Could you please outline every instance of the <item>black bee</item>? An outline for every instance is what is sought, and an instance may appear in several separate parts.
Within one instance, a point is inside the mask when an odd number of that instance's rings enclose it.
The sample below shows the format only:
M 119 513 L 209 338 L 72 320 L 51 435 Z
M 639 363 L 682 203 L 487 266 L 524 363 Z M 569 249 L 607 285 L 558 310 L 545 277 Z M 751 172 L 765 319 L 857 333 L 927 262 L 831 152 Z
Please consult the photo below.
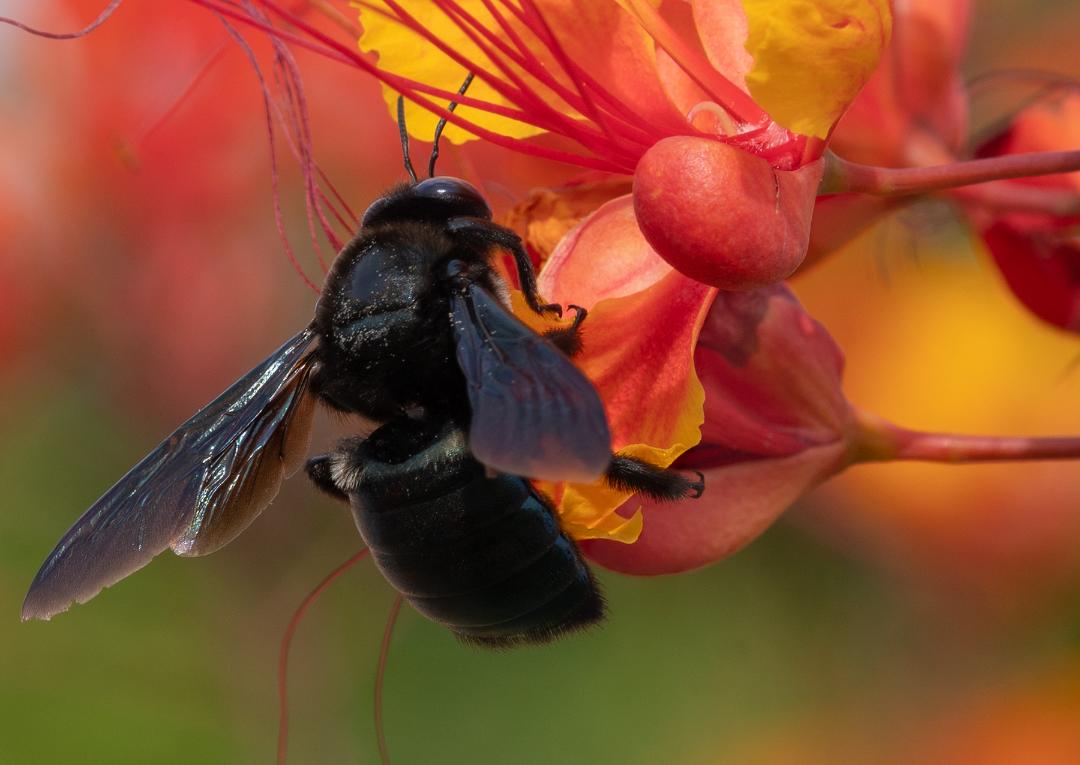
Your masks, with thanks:
M 551 503 L 524 478 L 607 482 L 662 499 L 701 495 L 702 482 L 611 452 L 609 430 L 598 392 L 566 356 L 579 350 L 585 311 L 576 307 L 573 323 L 538 335 L 509 312 L 505 284 L 490 262 L 495 251 L 511 253 L 528 306 L 538 313 L 560 312 L 541 301 L 529 259 L 516 234 L 494 223 L 485 199 L 465 180 L 434 176 L 418 182 L 412 169 L 399 101 L 399 115 L 406 166 L 412 181 L 390 191 L 367 208 L 358 235 L 340 252 L 328 275 L 311 324 L 176 430 L 93 505 L 62 538 L 33 581 L 23 607 L 22 618 L 50 618 L 142 567 L 168 547 L 181 556 L 207 555 L 235 539 L 275 497 L 282 479 L 303 465 L 315 402 L 382 423 L 369 437 L 345 439 L 333 453 L 310 459 L 306 470 L 317 487 L 350 504 L 358 529 L 385 577 L 419 611 L 470 643 L 492 646 L 545 641 L 601 620 L 605 606 L 593 577 L 573 540 L 562 531 Z M 430 166 L 433 176 L 440 124 Z

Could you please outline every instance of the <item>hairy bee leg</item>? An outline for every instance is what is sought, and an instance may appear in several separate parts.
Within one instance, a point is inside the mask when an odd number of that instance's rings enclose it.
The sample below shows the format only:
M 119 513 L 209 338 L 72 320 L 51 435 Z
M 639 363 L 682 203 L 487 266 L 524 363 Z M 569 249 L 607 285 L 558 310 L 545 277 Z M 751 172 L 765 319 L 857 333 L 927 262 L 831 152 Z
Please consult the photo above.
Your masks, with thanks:
M 315 487 L 332 498 L 345 502 L 349 502 L 348 495 L 338 487 L 333 478 L 331 465 L 332 455 L 324 454 L 309 459 L 306 465 L 306 471 L 309 478 Z
M 604 476 L 605 482 L 617 489 L 643 494 L 652 499 L 659 501 L 671 501 L 688 498 L 697 499 L 704 493 L 704 475 L 698 471 L 694 471 L 697 475 L 697 480 L 692 480 L 676 470 L 661 468 L 633 457 L 615 454 Z
M 580 326 L 588 314 L 587 310 L 579 306 L 571 304 L 566 307 L 575 310 L 574 322 L 568 327 L 561 327 L 544 331 L 543 336 L 557 347 L 565 354 L 570 357 L 577 355 L 582 349 L 582 336 Z
M 507 250 L 514 258 L 523 294 L 529 307 L 538 314 L 551 314 L 562 315 L 562 309 L 559 304 L 542 304 L 538 292 L 535 273 L 530 259 L 516 233 L 489 220 L 482 218 L 462 216 L 448 219 L 445 229 L 451 233 L 464 234 Z

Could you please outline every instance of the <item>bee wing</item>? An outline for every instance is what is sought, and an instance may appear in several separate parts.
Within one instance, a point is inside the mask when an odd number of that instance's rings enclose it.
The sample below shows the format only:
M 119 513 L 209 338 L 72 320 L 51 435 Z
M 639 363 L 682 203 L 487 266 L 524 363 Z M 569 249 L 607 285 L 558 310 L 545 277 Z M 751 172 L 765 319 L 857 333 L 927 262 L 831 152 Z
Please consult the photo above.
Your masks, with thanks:
M 482 287 L 472 284 L 451 299 L 453 325 L 458 363 L 466 379 L 472 412 L 468 448 L 478 460 L 502 472 L 546 480 L 594 481 L 604 472 L 611 459 L 611 438 L 603 405 L 593 385 L 562 352 L 515 317 Z
M 36 574 L 23 605 L 22 619 L 49 618 L 77 601 L 82 603 L 143 566 L 169 546 L 179 555 L 190 556 L 211 553 L 238 536 L 276 495 L 283 475 L 295 472 L 305 457 L 315 399 L 306 392 L 314 362 L 309 350 L 316 335 L 306 328 L 184 423 L 93 504 L 67 532 Z

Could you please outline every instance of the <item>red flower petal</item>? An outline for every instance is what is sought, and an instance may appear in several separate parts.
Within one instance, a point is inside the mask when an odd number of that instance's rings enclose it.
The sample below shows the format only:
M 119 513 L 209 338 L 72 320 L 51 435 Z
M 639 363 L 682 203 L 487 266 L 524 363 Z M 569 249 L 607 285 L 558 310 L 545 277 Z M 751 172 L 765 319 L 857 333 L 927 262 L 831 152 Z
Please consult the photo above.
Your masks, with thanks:
M 625 546 L 590 541 L 584 549 L 598 563 L 625 573 L 646 574 L 672 573 L 702 566 L 725 557 L 755 538 L 804 492 L 846 465 L 854 432 L 852 411 L 841 391 L 842 353 L 822 326 L 806 313 L 786 288 L 779 286 L 746 293 L 720 293 L 704 323 L 695 354 L 695 366 L 705 388 L 705 419 L 701 443 L 677 459 L 675 467 L 702 470 L 707 480 L 703 498 L 664 505 L 632 499 L 621 509 L 624 517 L 642 508 L 644 529 L 636 544 Z
M 776 286 L 747 293 L 719 293 L 702 329 L 695 355 L 695 366 L 706 392 L 705 421 L 702 444 L 684 457 L 680 464 L 701 468 L 714 466 L 750 456 L 781 457 L 842 438 L 850 427 L 851 411 L 842 391 L 843 354 L 825 329 L 809 316 L 785 286 Z
M 1056 232 L 1052 230 L 1026 232 L 1000 220 L 982 231 L 983 238 L 1009 288 L 1030 311 L 1047 323 L 1080 333 L 1080 239 L 1064 230 Z
M 1080 332 L 1080 215 L 1056 215 L 1048 213 L 1015 212 L 993 215 L 975 208 L 972 215 L 997 265 L 1010 288 L 1021 302 L 1038 317 L 1056 326 Z M 1027 152 L 1072 149 L 1080 142 L 1080 94 L 1073 92 L 1054 101 L 1039 103 L 1021 112 L 1005 132 L 980 147 L 978 156 L 997 156 Z M 1066 174 L 1001 182 L 1021 192 L 1026 188 L 1080 194 L 1080 171 Z
M 743 463 L 705 471 L 706 493 L 699 501 L 685 501 L 672 505 L 644 504 L 643 533 L 633 545 L 627 545 L 601 540 L 587 540 L 581 546 L 590 559 L 610 569 L 628 574 L 649 575 L 676 573 L 704 566 L 727 557 L 758 536 L 801 495 L 834 471 L 847 449 L 843 443 L 832 443 L 787 457 Z

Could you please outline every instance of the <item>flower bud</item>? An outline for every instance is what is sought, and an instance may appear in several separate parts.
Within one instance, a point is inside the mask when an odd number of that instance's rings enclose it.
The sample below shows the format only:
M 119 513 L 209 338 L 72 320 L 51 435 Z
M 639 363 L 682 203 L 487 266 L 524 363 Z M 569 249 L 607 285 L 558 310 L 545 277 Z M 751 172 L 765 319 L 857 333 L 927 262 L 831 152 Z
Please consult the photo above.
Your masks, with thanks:
M 792 273 L 801 264 L 806 252 L 814 199 L 823 168 L 820 160 L 794 171 L 777 171 L 764 159 L 715 140 L 680 136 L 662 140 L 647 151 L 635 171 L 633 198 L 638 225 L 651 246 L 678 271 L 698 281 L 727 290 L 746 290 L 778 282 Z

